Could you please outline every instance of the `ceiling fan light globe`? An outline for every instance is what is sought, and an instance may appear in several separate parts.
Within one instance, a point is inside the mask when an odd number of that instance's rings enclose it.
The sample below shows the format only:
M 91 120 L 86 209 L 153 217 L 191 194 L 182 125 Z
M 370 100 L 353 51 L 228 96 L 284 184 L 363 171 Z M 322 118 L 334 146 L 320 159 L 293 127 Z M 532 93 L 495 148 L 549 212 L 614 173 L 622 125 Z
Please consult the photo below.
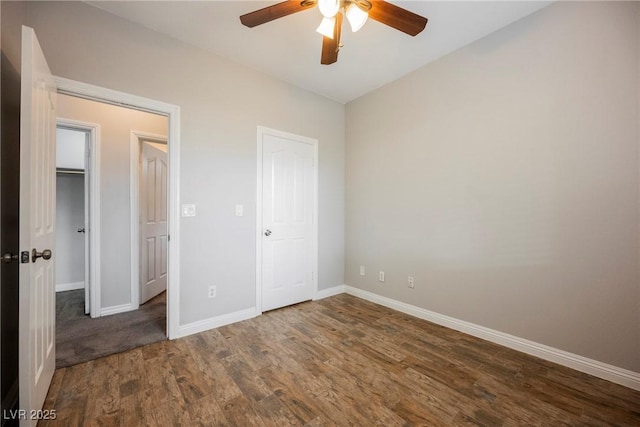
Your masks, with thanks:
M 324 17 L 321 22 L 316 31 L 326 37 L 333 39 L 334 37 L 335 17 Z
M 318 0 L 318 7 L 320 11 L 325 18 L 330 18 L 335 16 L 340 9 L 341 1 L 339 0 Z
M 368 13 L 364 11 L 354 3 L 351 3 L 348 7 L 345 14 L 353 32 L 356 32 L 362 28 L 366 22 L 368 18 Z

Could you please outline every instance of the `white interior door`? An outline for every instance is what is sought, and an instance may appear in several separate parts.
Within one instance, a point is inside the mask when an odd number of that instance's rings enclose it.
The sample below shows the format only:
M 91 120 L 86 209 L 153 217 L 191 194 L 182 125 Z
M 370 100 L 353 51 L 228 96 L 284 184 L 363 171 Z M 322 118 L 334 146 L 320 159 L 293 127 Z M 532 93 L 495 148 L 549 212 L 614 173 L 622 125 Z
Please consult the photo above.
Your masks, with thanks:
M 41 409 L 55 369 L 55 288 L 54 261 L 50 251 L 55 245 L 55 179 L 56 87 L 33 29 L 22 26 L 21 104 L 20 173 L 20 246 L 23 251 L 29 251 L 29 263 L 20 263 L 19 328 L 19 396 L 21 409 L 29 411 Z M 24 419 L 20 421 L 22 426 L 35 425 L 37 420 Z
M 264 133 L 262 137 L 262 290 L 262 310 L 265 311 L 313 299 L 313 274 L 315 250 L 313 218 L 315 201 L 315 188 L 313 168 L 315 148 L 311 143 L 282 136 Z
M 167 285 L 167 258 L 168 242 L 167 238 L 168 230 L 167 220 L 168 216 L 167 193 L 167 153 L 147 142 L 143 142 L 141 152 L 140 177 L 140 187 L 141 243 L 140 296 L 140 303 L 142 304 L 165 290 Z

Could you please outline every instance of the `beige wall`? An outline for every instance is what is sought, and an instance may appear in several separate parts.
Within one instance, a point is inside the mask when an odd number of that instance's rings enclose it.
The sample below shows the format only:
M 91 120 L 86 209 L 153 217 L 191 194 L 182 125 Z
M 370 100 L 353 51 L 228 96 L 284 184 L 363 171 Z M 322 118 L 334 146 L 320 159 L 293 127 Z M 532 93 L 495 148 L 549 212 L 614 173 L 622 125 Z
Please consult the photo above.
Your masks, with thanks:
M 559 2 L 347 105 L 346 276 L 347 284 L 420 307 L 628 369 L 640 372 L 639 171 L 639 3 Z M 376 272 L 386 271 L 386 283 L 379 283 Z M 408 275 L 415 276 L 415 290 L 407 287 Z M 359 276 L 358 266 L 367 266 L 367 276 Z
M 168 119 L 164 116 L 64 95 L 58 95 L 58 117 L 83 122 L 100 124 L 100 199 L 101 211 L 100 215 L 101 227 L 101 309 L 131 303 L 131 286 L 130 173 L 130 136 L 132 130 L 159 135 L 168 135 Z
M 323 289 L 344 284 L 344 106 L 187 45 L 79 2 L 28 2 L 28 23 L 35 29 L 53 74 L 178 105 L 181 109 L 181 203 L 196 203 L 197 217 L 181 219 L 181 270 L 180 323 L 184 324 L 255 307 L 255 202 L 256 198 L 257 126 L 260 125 L 319 139 L 319 288 Z M 206 297 L 209 285 L 217 285 L 217 297 L 211 300 Z M 235 204 L 244 204 L 244 217 L 235 217 Z

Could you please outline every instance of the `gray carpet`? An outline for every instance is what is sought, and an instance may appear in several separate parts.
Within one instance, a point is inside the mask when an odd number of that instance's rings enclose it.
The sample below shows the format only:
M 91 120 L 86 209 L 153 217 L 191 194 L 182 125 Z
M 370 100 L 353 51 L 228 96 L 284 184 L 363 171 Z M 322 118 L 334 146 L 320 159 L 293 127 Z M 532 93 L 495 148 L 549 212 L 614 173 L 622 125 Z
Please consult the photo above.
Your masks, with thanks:
M 163 340 L 166 340 L 166 291 L 140 306 L 138 310 L 125 313 L 112 315 L 93 319 L 84 314 L 84 289 L 56 293 L 56 368 L 64 367 L 84 362 Z

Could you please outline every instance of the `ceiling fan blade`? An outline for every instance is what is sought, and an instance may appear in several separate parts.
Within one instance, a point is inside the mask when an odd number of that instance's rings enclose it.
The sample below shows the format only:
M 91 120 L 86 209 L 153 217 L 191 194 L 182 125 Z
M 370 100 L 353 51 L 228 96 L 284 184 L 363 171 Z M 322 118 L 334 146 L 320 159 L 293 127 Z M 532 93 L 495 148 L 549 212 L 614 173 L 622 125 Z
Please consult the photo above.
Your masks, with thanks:
M 314 1 L 302 0 L 288 0 L 240 16 L 241 23 L 250 28 L 299 12 L 315 6 L 316 2 Z
M 333 39 L 323 36 L 322 52 L 321 57 L 321 64 L 325 65 L 329 65 L 334 63 L 337 61 L 340 44 L 341 31 L 343 18 L 341 13 L 336 13 L 333 34 Z
M 425 27 L 428 21 L 427 18 L 421 16 L 390 3 L 380 0 L 375 0 L 371 2 L 373 6 L 369 12 L 369 18 L 387 25 L 412 36 L 419 34 Z

